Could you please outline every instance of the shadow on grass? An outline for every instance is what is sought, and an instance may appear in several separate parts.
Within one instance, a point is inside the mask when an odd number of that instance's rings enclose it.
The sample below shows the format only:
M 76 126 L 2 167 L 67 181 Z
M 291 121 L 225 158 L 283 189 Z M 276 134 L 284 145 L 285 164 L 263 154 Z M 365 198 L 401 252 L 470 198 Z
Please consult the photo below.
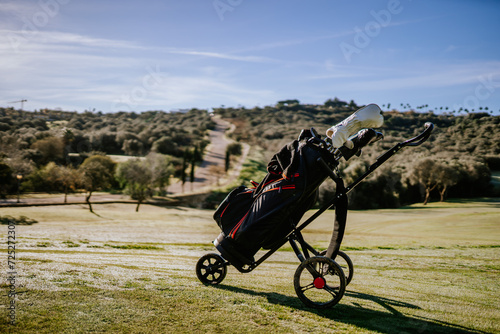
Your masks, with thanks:
M 456 198 L 446 199 L 444 202 L 434 201 L 429 202 L 428 205 L 420 206 L 414 206 L 410 205 L 397 208 L 397 210 L 411 210 L 430 209 L 453 208 L 453 205 L 464 205 L 477 203 L 482 203 L 490 207 L 500 207 L 500 197 L 475 197 L 473 198 Z
M 334 321 L 352 325 L 381 333 L 393 334 L 408 333 L 451 333 L 455 334 L 476 333 L 488 333 L 481 331 L 467 328 L 462 326 L 428 318 L 406 315 L 395 308 L 421 309 L 418 306 L 404 302 L 352 291 L 346 291 L 345 295 L 357 299 L 371 301 L 385 308 L 388 312 L 380 311 L 366 308 L 357 302 L 352 302 L 353 305 L 346 305 L 341 302 L 332 308 L 322 310 L 308 307 L 303 304 L 298 298 L 272 292 L 257 292 L 252 290 L 220 284 L 213 287 L 233 292 L 265 297 L 271 303 L 303 310 Z

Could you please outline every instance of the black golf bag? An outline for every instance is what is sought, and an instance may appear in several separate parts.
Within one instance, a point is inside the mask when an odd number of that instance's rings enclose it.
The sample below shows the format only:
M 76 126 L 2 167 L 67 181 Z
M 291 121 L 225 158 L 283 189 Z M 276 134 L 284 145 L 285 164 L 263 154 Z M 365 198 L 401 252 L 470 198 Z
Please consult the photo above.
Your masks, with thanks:
M 267 167 L 268 173 L 259 184 L 255 183 L 253 188 L 241 186 L 231 191 L 215 212 L 214 217 L 222 231 L 214 243 L 221 255 L 232 263 L 235 267 L 239 269 L 254 262 L 254 256 L 260 248 L 271 249 L 275 243 L 279 242 L 298 224 L 304 213 L 312 207 L 316 201 L 319 187 L 328 176 L 324 169 L 319 166 L 317 161 L 320 157 L 332 167 L 337 164 L 332 155 L 315 143 L 316 138 L 310 129 L 302 131 L 298 139 L 285 146 L 272 158 Z

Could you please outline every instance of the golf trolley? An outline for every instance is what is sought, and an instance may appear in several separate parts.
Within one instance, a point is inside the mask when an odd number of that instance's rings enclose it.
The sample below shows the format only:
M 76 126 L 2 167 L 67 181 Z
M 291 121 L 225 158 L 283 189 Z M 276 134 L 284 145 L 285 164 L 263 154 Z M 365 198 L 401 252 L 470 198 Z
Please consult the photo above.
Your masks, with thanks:
M 245 243 L 251 233 L 243 231 L 238 242 L 238 236 L 252 210 L 262 209 L 262 203 L 255 209 L 255 201 L 263 194 L 273 193 L 272 190 L 292 189 L 289 184 L 274 185 L 281 182 L 290 182 L 288 177 L 278 179 L 269 174 L 260 184 L 255 184 L 257 190 L 241 187 L 233 191 L 219 207 L 214 217 L 223 231 L 213 243 L 221 254 L 211 253 L 201 256 L 196 265 L 196 273 L 199 280 L 206 285 L 217 285 L 223 281 L 227 273 L 227 268 L 230 264 L 243 273 L 251 272 L 285 244 L 289 243 L 300 262 L 294 276 L 294 286 L 297 296 L 305 305 L 315 308 L 325 308 L 335 306 L 343 297 L 346 287 L 351 281 L 354 273 L 353 264 L 349 256 L 339 249 L 344 233 L 347 214 L 347 194 L 361 182 L 401 149 L 407 146 L 419 146 L 428 139 L 434 127 L 433 123 L 426 123 L 424 131 L 416 137 L 397 144 L 377 158 L 364 174 L 346 187 L 336 168 L 342 156 L 346 159 L 359 154 L 364 146 L 382 138 L 382 134 L 372 129 L 363 129 L 350 139 L 349 145 L 334 149 L 331 144 L 321 138 L 314 129 L 304 130 L 299 138 L 307 150 L 304 154 L 308 159 L 312 156 L 310 165 L 314 167 L 314 179 L 311 186 L 304 186 L 300 198 L 276 214 L 267 216 L 274 219 L 273 224 L 282 224 L 276 229 L 261 236 L 265 239 L 269 233 L 273 238 L 272 242 L 258 243 L 246 256 L 240 252 L 238 248 L 247 249 Z M 335 208 L 335 224 L 328 250 L 318 251 L 304 240 L 302 231 L 324 212 L 333 207 Z M 308 194 L 313 192 L 317 193 L 319 185 L 329 176 L 336 184 L 336 191 L 334 197 L 303 222 L 299 224 L 303 213 L 315 203 L 316 197 Z M 234 204 L 236 213 L 243 212 L 228 228 L 219 220 L 237 196 L 247 196 L 249 205 L 241 206 Z M 258 249 L 269 249 L 259 259 L 254 260 L 252 256 Z M 300 142 L 293 147 L 301 147 Z M 325 177 L 315 176 L 322 173 Z M 308 202 L 302 206 L 301 202 Z

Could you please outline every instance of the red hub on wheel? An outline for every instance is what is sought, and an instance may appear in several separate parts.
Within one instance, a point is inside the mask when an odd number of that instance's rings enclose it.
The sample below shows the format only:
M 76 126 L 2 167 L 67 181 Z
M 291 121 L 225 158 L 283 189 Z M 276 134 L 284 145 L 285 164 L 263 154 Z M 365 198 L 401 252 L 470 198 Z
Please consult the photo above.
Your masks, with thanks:
M 323 289 L 325 287 L 326 283 L 325 279 L 322 277 L 319 277 L 315 278 L 313 283 L 316 288 L 319 289 Z

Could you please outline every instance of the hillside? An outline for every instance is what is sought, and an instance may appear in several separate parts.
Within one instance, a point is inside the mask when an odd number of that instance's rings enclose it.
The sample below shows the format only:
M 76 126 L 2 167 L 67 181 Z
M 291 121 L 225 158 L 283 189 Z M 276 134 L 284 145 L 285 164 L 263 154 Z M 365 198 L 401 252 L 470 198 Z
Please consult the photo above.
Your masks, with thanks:
M 168 113 L 160 111 L 150 111 L 141 113 L 125 112 L 110 114 L 88 112 L 82 113 L 47 110 L 32 112 L 0 108 L 0 168 L 0 175 L 3 185 L 0 194 L 13 193 L 16 189 L 15 175 L 22 174 L 31 184 L 23 183 L 26 190 L 47 189 L 58 190 L 43 183 L 43 176 L 29 177 L 49 164 L 78 166 L 94 152 L 135 156 L 145 156 L 152 152 L 166 156 L 174 168 L 176 177 L 185 177 L 186 154 L 201 154 L 208 143 L 207 130 L 213 129 L 214 123 L 208 111 L 193 109 L 185 113 Z M 395 144 L 421 132 L 426 121 L 435 123 L 435 130 L 427 142 L 419 147 L 404 150 L 390 160 L 351 194 L 351 208 L 395 207 L 424 200 L 443 200 L 447 197 L 498 196 L 498 188 L 491 186 L 491 171 L 500 171 L 500 116 L 492 116 L 487 113 L 473 113 L 462 115 L 426 112 L 388 110 L 384 112 L 385 123 L 379 130 L 385 134 L 384 140 L 364 149 L 362 155 L 341 163 L 340 170 L 347 183 L 365 171 L 378 155 Z M 241 182 L 261 178 L 268 160 L 284 145 L 297 137 L 301 129 L 314 127 L 321 133 L 347 117 L 360 107 L 353 101 L 346 103 L 336 98 L 320 105 L 302 104 L 296 100 L 279 101 L 275 106 L 247 108 L 215 108 L 213 112 L 236 126 L 230 135 L 234 140 L 247 143 L 252 146 L 251 155 L 242 173 Z M 327 182 L 321 189 L 320 202 L 334 190 L 333 185 Z M 365 195 L 375 191 L 381 195 L 370 199 Z M 112 187 L 119 187 L 118 182 L 113 182 Z
M 447 197 L 497 196 L 490 183 L 491 171 L 500 170 L 500 117 L 482 113 L 475 113 L 457 116 L 450 114 L 436 114 L 432 112 L 401 112 L 391 110 L 384 112 L 384 125 L 379 129 L 385 136 L 384 140 L 364 149 L 360 158 L 353 158 L 347 163 L 343 162 L 340 169 L 347 181 L 351 181 L 364 172 L 377 156 L 397 143 L 416 135 L 423 130 L 425 122 L 433 122 L 436 127 L 428 141 L 419 147 L 404 150 L 390 160 L 355 190 L 351 195 L 351 205 L 356 208 L 394 207 L 423 200 L 428 190 L 430 198 L 443 199 Z M 326 129 L 344 119 L 359 108 L 353 101 L 349 104 L 336 99 L 336 104 L 331 102 L 324 105 L 302 105 L 295 100 L 291 103 L 279 103 L 275 106 L 249 109 L 219 108 L 213 111 L 237 126 L 232 135 L 234 139 L 246 142 L 253 146 L 255 151 L 261 148 L 263 160 L 267 160 L 284 145 L 297 137 L 301 129 L 313 127 L 321 133 L 325 133 Z M 428 188 L 416 171 L 429 167 L 429 162 L 425 159 L 431 159 L 436 174 L 443 173 L 441 180 L 426 180 L 434 183 Z M 333 184 L 327 184 L 321 190 L 320 199 L 330 194 L 333 190 Z M 382 194 L 375 199 L 364 195 L 375 191 Z M 247 178 L 252 175 L 247 172 Z

